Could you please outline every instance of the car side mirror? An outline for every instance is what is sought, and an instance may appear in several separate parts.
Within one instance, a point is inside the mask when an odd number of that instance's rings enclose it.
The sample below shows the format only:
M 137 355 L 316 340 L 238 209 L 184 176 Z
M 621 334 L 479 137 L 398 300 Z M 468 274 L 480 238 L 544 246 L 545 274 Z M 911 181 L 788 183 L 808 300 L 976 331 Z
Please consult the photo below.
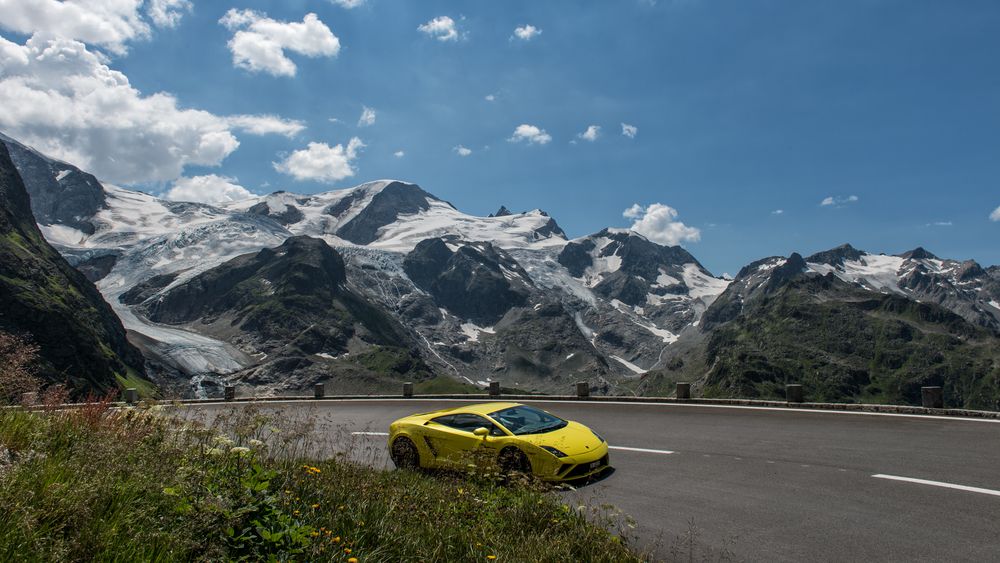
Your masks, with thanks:
M 473 433 L 475 436 L 482 437 L 484 438 L 488 436 L 490 432 L 487 428 L 483 427 L 479 427 L 474 430 Z

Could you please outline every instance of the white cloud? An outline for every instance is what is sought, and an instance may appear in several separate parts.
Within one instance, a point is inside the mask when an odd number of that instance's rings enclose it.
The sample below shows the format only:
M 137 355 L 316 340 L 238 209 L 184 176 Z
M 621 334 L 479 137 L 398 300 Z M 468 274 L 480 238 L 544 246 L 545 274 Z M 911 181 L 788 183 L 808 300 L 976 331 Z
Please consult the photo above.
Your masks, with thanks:
M 468 156 L 472 154 L 472 150 L 467 148 L 462 145 L 457 145 L 452 150 L 460 156 L 464 157 Z
M 528 41 L 542 33 L 542 30 L 530 24 L 521 26 L 515 28 L 514 34 L 511 39 L 517 38 L 523 41 Z
M 999 206 L 994 210 L 992 211 L 989 217 L 991 221 L 998 222 L 1000 222 L 1000 206 Z
M 578 135 L 578 137 L 584 140 L 591 142 L 596 141 L 600 134 L 601 127 L 597 125 L 589 125 L 586 130 Z
M 148 38 L 151 34 L 151 27 L 143 16 L 143 0 L 0 0 L 0 28 L 27 35 L 42 33 L 49 37 L 72 39 L 103 48 L 114 54 L 123 54 L 127 51 L 126 42 Z M 146 5 L 146 14 L 157 27 L 174 27 L 191 6 L 189 0 L 150 0 Z
M 431 37 L 443 42 L 448 41 L 456 41 L 460 38 L 455 21 L 450 16 L 439 16 L 419 26 L 418 31 L 422 32 Z
M 840 196 L 829 196 L 823 199 L 820 203 L 821 206 L 834 206 L 841 207 L 845 205 L 859 201 L 858 195 L 851 195 L 846 197 Z
M 297 67 L 285 54 L 286 50 L 310 57 L 336 57 L 340 49 L 340 41 L 323 22 L 313 13 L 306 14 L 301 22 L 283 22 L 268 18 L 266 14 L 248 9 L 244 10 L 230 9 L 218 22 L 235 33 L 228 43 L 235 66 L 253 72 L 264 72 L 277 76 L 292 76 L 296 74 Z
M 636 203 L 631 206 L 624 211 L 623 212 L 623 216 L 630 219 L 636 219 L 640 218 L 644 215 L 645 211 L 643 207 Z
M 654 203 L 644 208 L 638 204 L 634 204 L 623 212 L 623 216 L 633 220 L 632 230 L 659 244 L 673 246 L 685 241 L 695 242 L 700 240 L 700 230 L 676 220 L 678 212 L 671 207 L 660 203 Z
M 512 136 L 507 140 L 514 143 L 524 141 L 530 144 L 538 144 L 543 145 L 550 142 L 552 138 L 546 131 L 536 126 L 528 124 L 520 124 L 515 130 Z
M 192 3 L 188 0 L 151 0 L 147 6 L 147 14 L 157 27 L 170 28 L 176 27 L 182 18 L 185 12 L 192 12 Z
M 772 215 L 780 215 L 784 214 L 784 210 L 782 209 L 776 209 L 771 212 Z
M 493 94 L 487 94 L 484 99 L 487 101 L 492 102 L 496 100 L 496 96 Z
M 622 131 L 622 135 L 631 138 L 635 138 L 639 129 L 635 126 L 621 122 Z
M 305 129 L 305 125 L 302 121 L 285 119 L 278 116 L 270 115 L 237 115 L 224 118 L 225 122 L 232 127 L 257 135 L 272 134 L 278 134 L 288 137 L 292 137 Z
M 376 113 L 374 109 L 363 105 L 363 110 L 361 114 L 357 123 L 358 127 L 365 127 L 370 126 L 374 124 L 376 120 Z
M 393 153 L 394 157 L 399 158 L 401 158 L 405 156 L 405 152 L 402 150 L 397 150 L 397 151 Z
M 36 34 L 22 46 L 0 37 L 0 129 L 47 154 L 74 164 L 106 181 L 127 184 L 175 180 L 187 165 L 216 166 L 239 146 L 235 131 L 242 130 L 252 134 L 277 133 L 293 136 L 305 126 L 300 122 L 283 120 L 273 116 L 219 116 L 206 111 L 182 108 L 174 96 L 162 92 L 145 96 L 131 85 L 126 75 L 107 66 L 104 55 L 90 51 L 83 43 L 74 40 L 45 38 Z
M 356 172 L 353 166 L 359 150 L 366 146 L 358 137 L 353 137 L 346 146 L 339 144 L 331 147 L 324 143 L 310 142 L 306 149 L 296 150 L 281 161 L 272 164 L 277 171 L 293 176 L 296 180 L 311 180 L 323 182 L 333 182 L 353 176 Z
M 255 195 L 236 183 L 237 179 L 228 177 L 211 174 L 209 175 L 177 178 L 172 187 L 164 196 L 167 200 L 176 201 L 197 202 L 215 204 L 247 199 Z
M 366 0 L 329 0 L 334 4 L 338 5 L 346 9 L 352 9 L 360 6 L 364 4 Z

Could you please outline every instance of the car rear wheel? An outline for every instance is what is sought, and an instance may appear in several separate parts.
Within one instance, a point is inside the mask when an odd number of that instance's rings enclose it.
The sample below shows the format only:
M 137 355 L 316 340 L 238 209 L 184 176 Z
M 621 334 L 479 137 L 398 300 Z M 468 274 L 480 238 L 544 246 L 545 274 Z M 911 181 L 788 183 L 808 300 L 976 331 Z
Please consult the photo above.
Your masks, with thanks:
M 415 469 L 419 467 L 419 454 L 415 445 L 409 438 L 403 436 L 396 439 L 392 444 L 390 452 L 390 456 L 395 466 L 400 469 Z
M 524 452 L 517 448 L 513 447 L 509 447 L 501 451 L 498 458 L 498 465 L 503 472 L 508 473 L 519 472 L 529 474 L 531 473 L 531 467 L 530 462 Z

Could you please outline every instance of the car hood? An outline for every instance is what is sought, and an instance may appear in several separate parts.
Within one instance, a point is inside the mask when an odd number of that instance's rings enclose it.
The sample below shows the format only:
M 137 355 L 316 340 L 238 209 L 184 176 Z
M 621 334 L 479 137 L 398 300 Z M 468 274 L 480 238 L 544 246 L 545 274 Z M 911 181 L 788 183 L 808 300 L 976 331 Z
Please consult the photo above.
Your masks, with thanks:
M 557 430 L 538 434 L 519 435 L 518 438 L 538 446 L 548 446 L 556 448 L 569 456 L 581 455 L 593 451 L 602 444 L 601 440 L 586 426 L 577 422 L 569 421 L 567 426 Z

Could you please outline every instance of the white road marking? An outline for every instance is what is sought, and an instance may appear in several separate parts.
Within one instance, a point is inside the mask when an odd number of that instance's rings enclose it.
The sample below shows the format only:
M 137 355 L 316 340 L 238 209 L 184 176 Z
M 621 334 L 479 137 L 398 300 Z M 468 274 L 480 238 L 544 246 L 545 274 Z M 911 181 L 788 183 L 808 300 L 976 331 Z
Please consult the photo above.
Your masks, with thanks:
M 377 436 L 388 436 L 389 434 L 385 432 L 366 432 L 360 431 L 358 432 L 351 432 L 352 435 L 356 435 Z
M 882 479 L 901 481 L 934 486 L 984 494 L 1000 497 L 1000 491 L 982 488 L 929 480 L 914 478 L 881 474 L 875 474 L 871 477 Z
M 614 450 L 619 450 L 646 453 L 669 454 L 675 453 L 674 451 L 662 450 L 651 449 L 631 447 L 617 446 L 608 446 L 609 449 Z

